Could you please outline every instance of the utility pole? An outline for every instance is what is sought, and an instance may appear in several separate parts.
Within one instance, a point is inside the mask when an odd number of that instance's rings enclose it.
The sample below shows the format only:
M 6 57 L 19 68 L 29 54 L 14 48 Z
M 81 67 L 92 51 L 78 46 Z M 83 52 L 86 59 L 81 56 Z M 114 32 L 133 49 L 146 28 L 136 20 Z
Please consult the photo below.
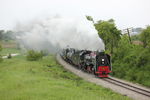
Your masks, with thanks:
M 127 32 L 130 44 L 132 44 L 132 42 L 130 34 L 130 29 L 133 29 L 131 28 L 126 28 L 128 29 L 123 29 Z
M 131 40 L 130 31 L 129 33 L 129 28 L 127 28 L 128 38 L 129 36 L 130 45 L 132 43 Z

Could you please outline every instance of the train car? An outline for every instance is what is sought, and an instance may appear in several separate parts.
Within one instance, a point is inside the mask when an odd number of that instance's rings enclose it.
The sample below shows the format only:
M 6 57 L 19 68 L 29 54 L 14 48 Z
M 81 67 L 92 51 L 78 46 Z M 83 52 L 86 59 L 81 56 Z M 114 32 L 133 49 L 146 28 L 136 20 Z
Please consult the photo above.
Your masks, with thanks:
M 108 77 L 109 74 L 112 70 L 110 57 L 109 55 L 104 53 L 104 52 L 93 51 L 87 50 L 78 50 L 71 48 L 66 48 L 68 49 L 64 49 L 61 54 L 62 58 L 68 62 L 74 65 L 78 68 L 89 73 L 95 74 L 98 77 Z

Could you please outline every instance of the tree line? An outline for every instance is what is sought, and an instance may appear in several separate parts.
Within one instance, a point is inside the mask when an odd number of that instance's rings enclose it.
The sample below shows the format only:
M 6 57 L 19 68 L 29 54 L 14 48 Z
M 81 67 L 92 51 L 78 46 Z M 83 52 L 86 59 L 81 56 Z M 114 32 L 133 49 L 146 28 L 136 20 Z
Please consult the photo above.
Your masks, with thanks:
M 117 29 L 116 24 L 115 26 L 115 21 L 112 19 L 106 21 L 102 20 L 95 22 L 91 16 L 86 16 L 86 18 L 90 21 L 92 21 L 94 25 L 96 30 L 97 30 L 99 35 L 103 41 L 105 45 L 105 48 L 106 52 L 112 55 L 112 65 L 113 69 L 112 76 L 113 76 L 124 79 L 134 82 L 136 82 L 144 85 L 150 87 L 150 74 L 149 76 L 150 70 L 150 26 L 147 26 L 141 33 L 137 35 L 131 36 L 131 44 L 127 34 L 123 34 L 122 35 L 121 30 Z M 134 43 L 135 40 L 139 42 L 141 43 L 139 44 Z
M 6 30 L 0 30 L 0 41 L 6 41 L 13 40 L 15 38 L 14 33 L 14 32 L 10 30 L 4 31 Z
M 113 49 L 118 47 L 118 44 L 121 39 L 123 37 L 123 33 L 122 35 L 121 30 L 117 29 L 116 24 L 115 26 L 115 21 L 112 19 L 106 20 L 108 21 L 100 20 L 95 23 L 94 22 L 93 18 L 90 16 L 86 16 L 86 17 L 88 20 L 93 22 L 95 27 L 98 32 L 99 35 L 103 41 L 105 45 L 105 49 L 109 51 L 109 53 L 113 54 Z M 142 45 L 145 49 L 146 48 L 150 46 L 150 26 L 147 26 L 147 28 L 143 30 L 139 36 L 134 36 L 131 38 L 137 37 L 139 41 L 140 41 L 144 44 Z

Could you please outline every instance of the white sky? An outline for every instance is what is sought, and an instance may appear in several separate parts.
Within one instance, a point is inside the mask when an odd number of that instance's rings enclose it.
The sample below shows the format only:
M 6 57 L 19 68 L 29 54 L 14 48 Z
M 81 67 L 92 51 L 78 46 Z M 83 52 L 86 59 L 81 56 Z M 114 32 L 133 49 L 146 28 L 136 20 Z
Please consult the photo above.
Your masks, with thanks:
M 111 18 L 113 18 L 116 22 L 116 24 L 120 30 L 129 27 L 145 27 L 146 25 L 150 25 L 150 0 L 0 0 L 0 30 L 3 29 L 11 29 L 14 27 L 15 23 L 20 21 L 22 22 L 35 18 L 39 16 L 54 15 L 58 14 L 64 16 L 75 17 L 79 17 L 87 15 L 93 16 L 94 20 L 107 20 Z

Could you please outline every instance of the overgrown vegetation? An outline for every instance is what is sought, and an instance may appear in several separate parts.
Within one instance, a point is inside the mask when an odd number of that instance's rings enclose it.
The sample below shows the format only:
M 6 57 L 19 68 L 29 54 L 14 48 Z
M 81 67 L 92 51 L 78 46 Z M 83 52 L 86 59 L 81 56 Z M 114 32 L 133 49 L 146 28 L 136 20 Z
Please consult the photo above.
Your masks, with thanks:
M 115 49 L 114 52 L 112 59 L 113 67 L 113 71 L 112 75 L 116 77 L 122 78 L 127 80 L 139 83 L 144 85 L 150 87 L 150 55 L 150 48 L 144 48 L 140 45 L 136 45 L 132 44 L 129 43 L 128 38 L 127 36 L 123 36 L 119 43 L 118 48 Z
M 41 59 L 42 59 L 43 55 L 43 52 L 42 51 L 40 52 L 32 50 L 29 50 L 27 53 L 27 57 L 26 55 L 27 60 L 31 61 L 35 61 Z
M 37 61 L 28 61 L 25 56 L 17 56 L 10 59 L 4 59 L 4 60 L 0 65 L 0 99 L 3 100 L 55 100 L 129 100 L 129 98 L 113 92 L 109 89 L 107 89 L 85 81 L 70 72 L 67 71 L 61 66 L 57 63 L 54 56 L 46 56 L 41 59 Z
M 146 48 L 146 47 L 150 48 L 150 26 L 148 26 L 144 31 L 143 29 L 143 33 L 142 31 L 140 38 L 141 36 L 141 40 L 143 43 L 143 47 Z

